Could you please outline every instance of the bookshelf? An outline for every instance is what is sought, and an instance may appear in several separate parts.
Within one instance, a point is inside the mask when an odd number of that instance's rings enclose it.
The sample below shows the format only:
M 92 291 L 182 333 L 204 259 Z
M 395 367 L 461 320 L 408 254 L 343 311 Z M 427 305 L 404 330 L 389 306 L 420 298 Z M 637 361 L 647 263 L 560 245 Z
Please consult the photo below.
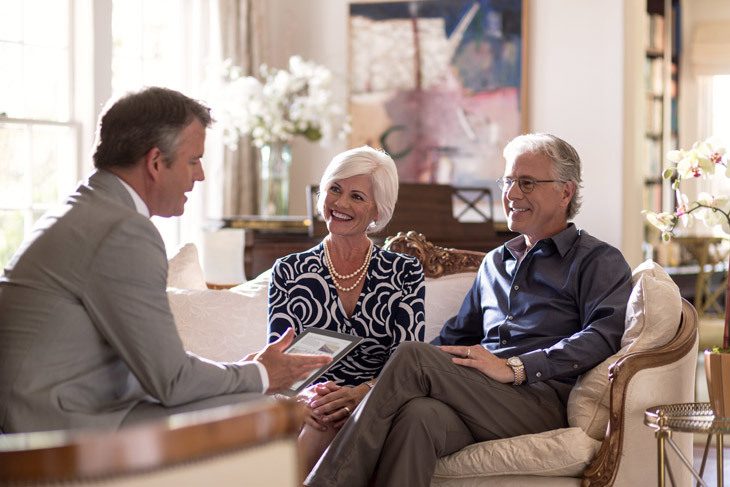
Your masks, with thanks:
M 644 129 L 643 192 L 643 208 L 655 211 L 671 211 L 674 205 L 674 196 L 669 183 L 663 180 L 662 175 L 666 154 L 670 150 L 676 148 L 678 143 L 677 108 L 680 47 L 680 0 L 646 0 L 645 37 L 645 104 L 646 121 Z M 648 245 L 656 250 L 659 234 L 647 228 L 644 238 Z

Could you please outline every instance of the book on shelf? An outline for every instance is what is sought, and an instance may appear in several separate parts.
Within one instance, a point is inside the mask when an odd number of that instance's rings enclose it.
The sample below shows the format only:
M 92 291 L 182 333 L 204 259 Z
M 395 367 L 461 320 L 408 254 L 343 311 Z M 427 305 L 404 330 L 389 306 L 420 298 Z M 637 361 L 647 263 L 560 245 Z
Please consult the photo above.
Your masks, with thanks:
M 644 178 L 660 178 L 662 170 L 662 143 L 660 139 L 654 138 L 647 138 L 645 145 L 646 155 L 645 153 Z
M 645 31 L 646 35 L 645 42 L 645 48 L 647 52 L 660 53 L 664 50 L 664 16 L 657 14 L 647 14 L 645 21 Z

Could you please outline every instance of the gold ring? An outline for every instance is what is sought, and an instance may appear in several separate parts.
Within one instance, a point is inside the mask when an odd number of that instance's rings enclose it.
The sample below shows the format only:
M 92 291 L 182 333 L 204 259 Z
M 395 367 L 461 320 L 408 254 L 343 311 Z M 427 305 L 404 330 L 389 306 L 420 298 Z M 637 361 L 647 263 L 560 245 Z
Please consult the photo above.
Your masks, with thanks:
M 467 348 L 466 358 L 468 359 L 470 357 L 471 349 L 469 348 Z
M 346 411 L 347 415 L 350 415 L 351 413 L 351 409 L 350 411 L 349 407 L 345 406 L 342 408 Z

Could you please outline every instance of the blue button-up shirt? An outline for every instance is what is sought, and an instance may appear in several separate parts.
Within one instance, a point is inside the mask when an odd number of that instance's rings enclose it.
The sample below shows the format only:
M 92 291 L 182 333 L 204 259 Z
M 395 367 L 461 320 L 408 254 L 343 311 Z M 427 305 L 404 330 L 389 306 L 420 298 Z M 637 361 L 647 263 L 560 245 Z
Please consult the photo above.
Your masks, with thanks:
M 571 223 L 567 228 L 554 236 L 539 241 L 519 260 L 525 248 L 524 236 L 519 236 L 487 254 L 470 291 L 456 316 L 447 321 L 437 338 L 431 343 L 447 345 L 471 345 L 480 343 L 499 357 L 519 356 L 524 364 L 528 383 L 553 379 L 573 384 L 580 374 L 592 368 L 617 351 L 623 334 L 626 309 L 631 287 L 631 273 L 628 264 L 617 249 L 577 228 Z

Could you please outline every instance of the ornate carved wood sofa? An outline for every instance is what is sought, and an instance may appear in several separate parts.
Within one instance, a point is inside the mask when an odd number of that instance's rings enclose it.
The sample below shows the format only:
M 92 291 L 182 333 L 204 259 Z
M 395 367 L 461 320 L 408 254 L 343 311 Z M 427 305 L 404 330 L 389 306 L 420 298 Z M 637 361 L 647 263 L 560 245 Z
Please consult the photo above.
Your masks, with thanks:
M 697 322 L 695 309 L 680 297 L 678 289 L 661 267 L 648 260 L 634 271 L 634 287 L 628 307 L 625 333 L 621 351 L 584 375 L 574 389 L 568 407 L 570 427 L 541 434 L 473 445 L 442 460 L 434 476 L 433 485 L 459 486 L 482 485 L 649 485 L 656 482 L 656 449 L 652 430 L 642 425 L 644 409 L 658 404 L 693 401 L 696 358 Z M 228 291 L 206 291 L 204 283 L 199 283 L 200 290 L 169 290 L 170 301 L 184 343 L 192 351 L 214 359 L 231 360 L 257 348 L 265 339 L 267 272 L 255 279 Z M 445 321 L 456 313 L 473 280 L 484 254 L 480 252 L 441 248 L 429 243 L 423 235 L 411 231 L 388 239 L 386 248 L 416 256 L 423 264 L 426 275 L 426 341 L 431 341 Z M 676 438 L 687 456 L 692 454 L 691 435 Z M 682 472 L 677 472 L 679 479 L 689 481 Z M 171 276 L 176 273 L 171 261 Z

